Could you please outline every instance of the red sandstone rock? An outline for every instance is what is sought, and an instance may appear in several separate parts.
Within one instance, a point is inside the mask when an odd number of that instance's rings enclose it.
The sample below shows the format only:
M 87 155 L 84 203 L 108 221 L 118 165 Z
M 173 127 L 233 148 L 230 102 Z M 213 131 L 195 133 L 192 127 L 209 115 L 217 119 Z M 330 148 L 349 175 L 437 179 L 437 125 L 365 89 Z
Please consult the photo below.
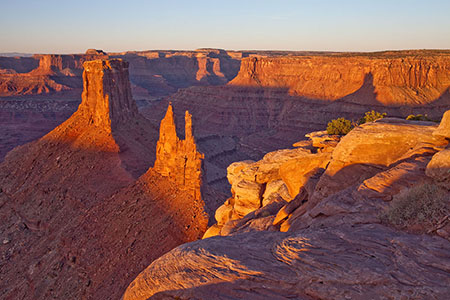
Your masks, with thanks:
M 301 188 L 306 185 L 308 180 L 313 174 L 317 172 L 317 169 L 325 169 L 329 162 L 331 157 L 331 153 L 319 153 L 315 154 L 312 154 L 302 157 L 288 161 L 282 164 L 279 170 L 280 176 L 285 183 L 289 190 L 291 197 L 295 197 L 299 192 Z
M 192 116 L 186 110 L 185 119 L 185 140 L 180 140 L 177 136 L 172 108 L 169 104 L 166 115 L 161 122 L 160 129 L 160 137 L 157 144 L 157 152 L 155 164 L 153 169 L 173 182 L 182 189 L 188 191 L 195 199 L 201 200 L 202 172 L 202 163 L 204 155 L 197 151 L 197 147 L 192 132 Z
M 409 150 L 424 146 L 432 147 L 445 145 L 446 141 L 441 138 L 433 137 L 432 134 L 436 127 L 430 123 L 422 123 L 397 119 L 386 118 L 359 126 L 343 137 L 333 152 L 330 163 L 317 185 L 314 197 L 320 198 L 324 198 L 362 180 L 369 178 L 400 160 L 415 154 Z
M 437 153 L 433 156 L 431 160 L 426 167 L 426 172 L 427 176 L 431 177 L 438 182 L 442 184 L 447 188 L 450 189 L 450 147 Z
M 396 57 L 380 54 L 371 56 L 347 55 L 323 56 L 283 57 L 257 58 L 246 58 L 242 60 L 241 67 L 238 76 L 229 84 L 244 86 L 260 86 L 278 88 L 287 88 L 293 94 L 310 98 L 329 100 L 335 100 L 353 93 L 362 87 L 369 73 L 373 78 L 373 85 L 377 95 L 377 100 L 384 104 L 421 104 L 428 103 L 440 97 L 450 87 L 450 61 L 448 55 L 419 54 L 419 56 Z M 406 67 L 409 71 L 405 72 Z
M 177 245 L 200 238 L 206 229 L 207 221 L 202 200 L 194 197 L 190 190 L 184 189 L 149 167 L 154 158 L 157 132 L 149 122 L 138 113 L 136 105 L 132 99 L 128 79 L 128 64 L 120 60 L 100 60 L 85 63 L 83 98 L 78 110 L 65 122 L 41 139 L 17 148 L 10 152 L 0 167 L 0 237 L 8 237 L 9 242 L 0 248 L 3 266 L 0 270 L 0 298 L 43 299 L 55 298 L 86 299 L 118 299 L 132 279 L 149 263 Z M 185 182 L 184 186 L 199 186 L 197 181 L 192 184 Z M 186 149 L 196 149 L 194 144 Z M 186 140 L 193 142 L 192 136 Z
M 448 111 L 446 111 L 443 116 L 439 126 L 433 133 L 433 135 L 444 137 L 450 139 L 450 110 Z
M 377 224 L 370 225 L 339 226 L 306 230 L 285 234 L 273 232 L 254 232 L 218 238 L 205 239 L 177 247 L 154 262 L 133 281 L 124 293 L 124 300 L 136 300 L 153 298 L 210 299 L 221 298 L 284 299 L 289 298 L 304 299 L 387 298 L 391 297 L 446 298 L 450 281 L 447 275 L 448 253 L 448 241 L 440 238 L 402 233 Z
M 380 215 L 390 205 L 385 201 L 417 184 L 431 180 L 425 174 L 425 167 L 430 159 L 443 155 L 443 161 L 436 159 L 436 163 L 445 167 L 446 150 L 439 151 L 448 142 L 444 139 L 432 136 L 436 126 L 429 123 L 417 123 L 394 119 L 388 119 L 359 127 L 342 139 L 333 153 L 333 160 L 338 158 L 343 165 L 360 163 L 359 173 L 338 173 L 337 180 L 327 197 L 311 199 L 308 194 L 315 189 L 308 186 L 301 189 L 301 193 L 292 201 L 281 206 L 275 204 L 273 212 L 268 208 L 275 203 L 259 208 L 240 219 L 230 220 L 221 227 L 214 225 L 206 237 L 221 234 L 221 238 L 211 238 L 180 246 L 154 262 L 129 285 L 123 299 L 130 300 L 153 298 L 194 298 L 207 299 L 221 297 L 263 299 L 267 298 L 332 299 L 367 297 L 374 298 L 402 297 L 433 298 L 445 297 L 449 280 L 446 266 L 450 263 L 448 233 L 448 218 L 442 220 L 430 233 L 436 232 L 435 237 L 427 234 L 418 235 L 392 229 L 381 223 Z M 333 183 L 327 174 L 318 173 L 322 182 Z M 231 170 L 242 168 L 239 172 L 253 164 L 234 164 Z M 226 219 L 229 210 L 222 207 L 218 219 Z M 235 173 L 230 182 L 237 182 L 239 178 Z M 228 199 L 226 205 L 233 205 L 233 199 Z M 297 172 L 304 171 L 299 166 Z

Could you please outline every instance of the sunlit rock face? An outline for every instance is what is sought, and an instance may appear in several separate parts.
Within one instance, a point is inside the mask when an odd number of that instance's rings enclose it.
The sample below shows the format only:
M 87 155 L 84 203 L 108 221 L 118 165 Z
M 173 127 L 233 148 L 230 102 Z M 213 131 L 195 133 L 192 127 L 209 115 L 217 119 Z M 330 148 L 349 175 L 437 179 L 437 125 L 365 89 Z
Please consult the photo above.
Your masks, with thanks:
M 180 140 L 177 135 L 174 119 L 173 110 L 171 105 L 169 105 L 166 115 L 161 122 L 160 129 L 160 136 L 157 144 L 156 159 L 154 166 L 155 171 L 168 178 L 181 188 L 188 191 L 196 199 L 201 199 L 201 193 L 200 189 L 202 184 L 202 163 L 204 155 L 197 151 L 197 147 L 192 132 L 192 117 L 187 110 L 185 116 L 185 140 Z
M 83 75 L 84 89 L 82 96 L 82 102 L 78 110 L 88 117 L 94 126 L 105 127 L 115 127 L 130 121 L 135 118 L 138 113 L 136 104 L 132 97 L 131 93 L 128 70 L 128 63 L 122 60 L 116 59 L 110 60 L 98 60 L 85 62 Z
M 418 56 L 409 55 L 405 52 L 403 57 L 396 57 L 395 53 L 380 53 L 366 56 L 357 54 L 351 55 L 319 56 L 289 57 L 255 58 L 246 58 L 242 60 L 240 72 L 237 77 L 230 82 L 231 85 L 250 86 L 260 86 L 278 88 L 287 88 L 293 94 L 316 99 L 335 100 L 351 94 L 360 89 L 369 76 L 372 80 L 377 100 L 384 105 L 416 105 L 429 103 L 437 99 L 448 90 L 450 83 L 450 59 L 448 54 L 438 55 L 417 52 Z
M 233 194 L 216 212 L 217 223 L 208 229 L 202 240 L 180 246 L 155 261 L 129 285 L 124 295 L 125 300 L 172 298 L 214 299 L 219 298 L 284 299 L 289 298 L 304 299 L 413 298 L 445 298 L 450 282 L 447 271 L 450 260 L 450 225 L 447 214 L 450 209 L 450 187 L 448 183 L 448 139 L 434 133 L 439 126 L 433 122 L 408 121 L 396 118 L 388 118 L 358 126 L 341 139 L 328 137 L 324 141 L 322 133 L 308 133 L 310 140 L 293 144 L 299 149 L 287 149 L 269 153 L 261 160 L 236 162 L 229 166 L 228 174 Z M 402 211 L 396 211 L 402 223 L 387 221 L 401 202 Z M 412 212 L 418 211 L 417 219 L 405 219 Z M 419 216 L 431 210 L 433 214 L 424 220 Z M 427 194 L 418 194 L 418 187 L 426 187 Z M 416 206 L 418 201 L 429 201 L 426 206 Z M 287 193 L 290 198 L 283 198 L 282 185 Z M 242 203 L 246 204 L 244 212 Z
M 204 211 L 204 202 L 189 187 L 199 188 L 200 168 L 193 183 L 186 182 L 194 177 L 184 176 L 185 181 L 183 186 L 156 172 L 152 167 L 155 157 L 158 131 L 150 122 L 139 114 L 130 93 L 127 63 L 121 60 L 99 60 L 85 63 L 84 80 L 84 89 L 78 110 L 67 120 L 41 139 L 19 147 L 10 152 L 0 167 L 0 236 L 9 242 L 1 244 L 0 254 L 3 258 L 0 270 L 1 299 L 119 299 L 130 282 L 152 261 L 178 245 L 200 238 L 206 229 L 208 221 Z M 200 158 L 191 135 L 187 148 L 191 150 L 189 157 Z M 179 161 L 170 157 L 178 153 L 167 154 L 157 160 Z M 174 163 L 171 167 L 182 170 L 185 164 L 177 167 Z

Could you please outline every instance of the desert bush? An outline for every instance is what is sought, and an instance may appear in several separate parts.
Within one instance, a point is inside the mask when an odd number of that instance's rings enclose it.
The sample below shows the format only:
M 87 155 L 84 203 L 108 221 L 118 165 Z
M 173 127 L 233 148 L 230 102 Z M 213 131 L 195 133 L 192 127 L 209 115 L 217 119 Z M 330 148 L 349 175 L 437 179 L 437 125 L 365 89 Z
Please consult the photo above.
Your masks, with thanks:
M 339 118 L 333 120 L 328 123 L 327 128 L 327 133 L 331 135 L 344 135 L 351 131 L 353 128 L 352 122 L 351 121 L 344 118 Z
M 426 115 L 418 114 L 416 115 L 410 115 L 405 119 L 407 120 L 424 121 L 433 121 L 425 114 Z
M 432 183 L 424 183 L 399 194 L 394 198 L 389 207 L 381 216 L 382 220 L 386 222 L 403 228 L 417 224 L 426 227 L 432 227 L 438 223 L 443 218 L 450 213 L 450 203 L 448 193 L 446 190 Z
M 364 116 L 357 122 L 360 124 L 362 124 L 375 121 L 376 120 L 386 117 L 387 115 L 386 113 L 382 113 L 372 110 L 373 111 L 366 112 Z

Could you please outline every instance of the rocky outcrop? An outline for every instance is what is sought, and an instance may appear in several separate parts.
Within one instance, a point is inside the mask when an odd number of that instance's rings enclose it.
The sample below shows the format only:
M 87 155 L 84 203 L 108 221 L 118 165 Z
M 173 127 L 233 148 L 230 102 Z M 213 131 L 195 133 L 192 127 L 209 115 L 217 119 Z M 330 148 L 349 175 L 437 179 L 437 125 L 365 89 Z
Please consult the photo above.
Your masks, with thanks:
M 192 125 L 192 117 L 187 110 L 185 116 L 185 140 L 180 140 L 177 135 L 172 106 L 169 104 L 166 115 L 161 122 L 160 129 L 160 137 L 157 144 L 156 159 L 153 169 L 173 182 L 182 189 L 188 191 L 194 199 L 201 200 L 202 174 L 202 163 L 204 155 L 197 151 L 197 147 L 194 139 Z
M 333 152 L 330 163 L 318 184 L 315 193 L 315 197 L 324 198 L 348 187 L 356 183 L 371 177 L 400 161 L 414 156 L 423 151 L 427 152 L 425 148 L 430 148 L 431 153 L 437 152 L 433 148 L 437 149 L 447 144 L 446 139 L 435 137 L 431 134 L 437 129 L 434 123 L 423 123 L 391 118 L 385 118 L 377 121 L 365 124 L 354 129 L 341 140 Z
M 178 245 L 200 238 L 206 229 L 208 220 L 204 210 L 204 200 L 195 197 L 190 190 L 182 188 L 150 167 L 155 157 L 157 131 L 148 120 L 140 115 L 132 98 L 128 78 L 128 63 L 118 59 L 85 62 L 84 90 L 78 110 L 67 120 L 41 139 L 19 147 L 10 152 L 0 167 L 0 238 L 9 242 L 2 244 L 0 251 L 1 262 L 0 275 L 0 298 L 43 299 L 118 299 L 132 279 L 147 265 L 155 259 Z M 198 157 L 194 144 L 184 147 L 193 151 L 193 157 Z M 193 184 L 185 182 L 183 186 L 190 187 L 199 185 L 196 180 Z M 185 180 L 196 179 L 185 175 Z M 165 155 L 163 159 L 171 160 L 170 156 Z M 188 139 L 193 144 L 193 136 Z M 183 164 L 176 169 L 183 169 Z
M 434 155 L 429 163 L 426 168 L 426 174 L 431 177 L 435 179 L 436 181 L 441 182 L 448 188 L 450 188 L 450 147 L 439 152 Z
M 445 297 L 449 280 L 447 275 L 450 249 L 449 230 L 450 192 L 448 184 L 438 187 L 443 182 L 441 177 L 430 173 L 438 165 L 447 170 L 447 139 L 433 135 L 437 125 L 433 123 L 408 121 L 397 119 L 384 119 L 357 127 L 339 141 L 334 149 L 323 152 L 312 146 L 313 142 L 295 144 L 313 152 L 286 162 L 289 172 L 282 177 L 282 181 L 308 174 L 308 156 L 321 155 L 326 156 L 322 166 L 311 172 L 306 184 L 300 185 L 297 196 L 288 201 L 274 201 L 249 213 L 245 217 L 233 219 L 235 198 L 228 199 L 216 214 L 217 223 L 206 232 L 204 239 L 178 247 L 154 262 L 131 283 L 124 295 L 125 300 L 156 298 L 190 298 L 207 299 L 220 297 L 266 299 L 298 298 L 302 299 L 387 298 L 411 297 L 421 299 Z M 240 179 L 239 175 L 247 176 L 249 168 L 259 162 L 247 162 L 230 165 L 231 183 Z M 394 210 L 403 223 L 392 223 L 389 219 Z M 425 187 L 430 194 L 418 194 L 416 187 Z M 417 213 L 414 223 L 408 219 Z M 342 171 L 352 167 L 352 173 Z M 283 164 L 278 171 L 282 174 Z M 247 190 L 253 194 L 253 187 Z M 295 163 L 304 159 L 305 163 Z M 436 165 L 431 169 L 433 160 Z
M 136 104 L 132 98 L 128 76 L 128 64 L 119 59 L 99 60 L 85 62 L 85 70 L 83 74 L 84 90 L 82 94 L 82 101 L 77 110 L 71 117 L 44 137 L 43 140 L 70 143 L 73 147 L 86 150 L 115 152 L 120 155 L 124 166 L 136 174 L 145 172 L 148 166 L 139 166 L 138 161 L 144 159 L 154 159 L 155 152 L 153 147 L 144 153 L 142 145 L 155 145 L 150 139 L 156 137 L 156 128 L 138 113 Z M 147 133 L 146 137 L 143 133 Z
M 149 299 L 149 297 L 169 299 L 213 299 L 217 298 L 260 299 L 325 299 L 392 298 L 411 297 L 421 299 L 446 297 L 449 280 L 448 275 L 448 241 L 435 237 L 406 234 L 378 225 L 339 226 L 284 234 L 272 232 L 254 232 L 226 237 L 206 239 L 183 245 L 164 255 L 138 276 L 125 292 L 123 300 Z
M 450 111 L 446 111 L 443 116 L 439 126 L 433 133 L 433 135 L 440 137 L 444 137 L 445 138 L 450 139 Z
M 92 125 L 100 127 L 107 127 L 111 130 L 136 118 L 138 112 L 136 104 L 132 97 L 130 85 L 128 77 L 128 63 L 121 60 L 101 60 L 89 61 L 84 64 L 83 80 L 85 87 L 82 96 L 82 102 L 78 110 L 89 118 Z
M 232 197 L 226 200 L 224 204 L 217 209 L 215 213 L 216 224 L 210 227 L 203 237 L 205 238 L 217 235 L 226 235 L 248 226 L 265 230 L 272 226 L 273 222 L 280 224 L 273 220 L 277 211 L 284 206 L 288 205 L 292 211 L 302 204 L 303 199 L 295 198 L 302 190 L 306 191 L 306 185 L 312 193 L 314 184 L 318 181 L 311 180 L 316 173 L 322 172 L 330 160 L 331 155 L 329 151 L 316 153 L 324 147 L 318 148 L 313 146 L 313 141 L 311 140 L 302 146 L 295 149 L 288 149 L 267 153 L 262 160 L 255 162 L 250 160 L 232 163 L 227 169 L 227 177 L 231 187 Z M 328 145 L 329 150 L 334 146 Z M 266 218 L 262 222 L 260 218 Z
M 335 100 L 354 93 L 361 88 L 370 75 L 373 79 L 373 85 L 376 95 L 376 100 L 385 105 L 415 105 L 429 103 L 439 98 L 450 86 L 450 58 L 449 53 L 441 54 L 426 51 L 413 53 L 375 53 L 371 55 L 344 55 L 289 57 L 251 58 L 243 59 L 238 76 L 229 83 L 233 85 L 250 86 L 260 86 L 278 88 L 286 88 L 293 94 L 314 99 Z

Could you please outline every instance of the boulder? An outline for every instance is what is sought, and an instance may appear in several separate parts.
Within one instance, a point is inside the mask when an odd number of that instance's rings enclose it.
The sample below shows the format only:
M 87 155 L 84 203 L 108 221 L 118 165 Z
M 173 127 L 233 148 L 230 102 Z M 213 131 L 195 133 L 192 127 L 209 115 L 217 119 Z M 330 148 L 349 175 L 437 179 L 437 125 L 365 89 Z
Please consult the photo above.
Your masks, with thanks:
M 280 179 L 279 174 L 279 168 L 281 164 L 288 160 L 304 156 L 310 154 L 310 150 L 302 148 L 298 148 L 296 149 L 285 149 L 267 153 L 262 160 L 255 162 L 248 160 L 246 161 L 236 162 L 230 165 L 227 169 L 227 175 L 228 181 L 232 184 L 241 180 L 252 181 L 261 184 Z
M 229 202 L 228 200 L 216 210 L 215 214 L 215 218 L 219 226 L 224 224 L 230 220 L 232 216 L 233 212 L 233 207 Z
M 216 236 L 220 235 L 221 230 L 221 226 L 217 225 L 219 224 L 215 224 L 213 225 L 207 229 L 202 238 L 203 239 L 210 238 L 208 237 Z
M 318 153 L 316 154 L 310 154 L 305 156 L 290 160 L 282 164 L 279 170 L 280 176 L 285 183 L 289 191 L 290 197 L 295 197 L 298 193 L 301 187 L 305 185 L 310 177 L 318 171 L 316 169 L 325 168 L 329 162 L 331 157 L 331 153 Z
M 232 186 L 234 193 L 234 212 L 241 217 L 242 217 L 255 210 L 261 207 L 262 185 L 252 181 L 241 180 L 240 182 L 236 183 Z
M 241 176 L 240 173 L 242 169 L 246 168 L 254 163 L 254 161 L 252 160 L 247 160 L 243 161 L 235 162 L 229 165 L 227 169 L 227 178 L 230 184 L 232 185 L 237 181 L 239 181 Z
M 320 149 L 320 152 L 332 152 L 332 150 L 336 147 L 340 140 L 340 136 L 338 135 L 331 135 L 326 132 L 328 131 L 316 131 L 305 135 L 305 137 L 307 137 L 311 140 L 312 144 L 312 146 Z
M 358 188 L 358 190 L 361 194 L 370 198 L 378 198 L 387 201 L 392 200 L 394 195 L 395 195 L 406 189 L 408 189 L 427 179 L 425 173 L 425 169 L 431 157 L 419 157 L 401 163 L 385 171 L 383 171 L 370 178 L 365 180 Z
M 450 190 L 450 148 L 447 148 L 439 152 L 434 155 L 429 163 L 426 168 L 426 175 L 443 184 Z
M 307 201 L 308 194 L 307 193 L 305 189 L 302 189 L 300 193 L 290 202 L 281 208 L 278 212 L 273 222 L 273 225 L 276 226 L 280 224 L 282 222 L 287 218 L 288 218 L 291 213 L 299 207 L 305 202 Z
M 450 139 L 450 109 L 443 114 L 443 117 L 438 128 L 433 132 L 433 135 Z
M 267 183 L 263 196 L 262 205 L 263 207 L 271 203 L 274 199 L 281 198 L 286 201 L 290 201 L 292 198 L 289 193 L 287 188 L 283 180 L 277 180 Z

